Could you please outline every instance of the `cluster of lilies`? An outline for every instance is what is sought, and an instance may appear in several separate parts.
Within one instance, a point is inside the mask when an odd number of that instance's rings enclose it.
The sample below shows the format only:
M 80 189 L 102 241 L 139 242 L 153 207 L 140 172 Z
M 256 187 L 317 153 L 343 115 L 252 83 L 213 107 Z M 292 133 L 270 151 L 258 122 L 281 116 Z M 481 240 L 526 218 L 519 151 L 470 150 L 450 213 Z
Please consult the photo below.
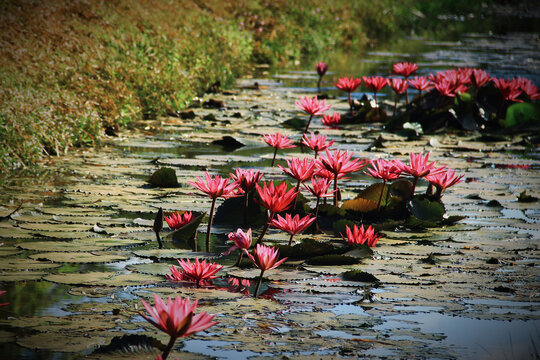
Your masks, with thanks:
M 281 265 L 287 258 L 279 258 L 279 252 L 276 248 L 262 244 L 264 237 L 271 226 L 290 234 L 288 245 L 293 246 L 293 237 L 313 225 L 318 232 L 317 216 L 321 199 L 332 197 L 334 206 L 338 206 L 338 180 L 367 167 L 365 174 L 384 182 L 377 205 L 379 209 L 386 183 L 404 177 L 413 178 L 412 196 L 419 178 L 423 178 L 429 183 L 428 193 L 439 198 L 447 188 L 462 181 L 463 175 L 456 175 L 455 171 L 444 166 L 436 167 L 434 162 L 429 162 L 429 154 L 410 154 L 410 163 L 406 164 L 399 160 L 367 160 L 353 158 L 354 153 L 331 148 L 335 142 L 320 134 L 308 133 L 310 124 L 314 116 L 323 116 L 322 124 L 333 127 L 339 124 L 341 114 L 323 115 L 331 106 L 316 98 L 302 97 L 296 105 L 310 116 L 302 137 L 302 144 L 314 152 L 313 158 L 295 158 L 286 161 L 287 166 L 277 165 L 281 170 L 296 181 L 296 186 L 289 189 L 285 181 L 275 185 L 274 180 L 262 181 L 264 174 L 254 169 L 237 168 L 229 177 L 213 176 L 207 172 L 189 183 L 211 199 L 205 242 L 206 252 L 210 251 L 210 235 L 217 198 L 244 197 L 244 223 L 246 223 L 250 194 L 257 193 L 253 200 L 267 210 L 268 219 L 261 230 L 254 249 L 250 252 L 254 242 L 252 228 L 245 230 L 240 228 L 228 234 L 228 238 L 233 244 L 223 255 L 239 250 L 238 258 L 234 266 L 239 266 L 245 254 L 261 272 L 253 295 L 257 298 L 264 273 Z M 161 358 L 166 359 L 177 338 L 187 336 L 215 325 L 214 316 L 205 312 L 195 315 L 196 300 L 191 303 L 189 299 L 174 298 L 166 303 L 154 294 L 155 306 L 152 307 L 143 301 L 143 305 L 151 317 L 140 314 L 156 327 L 169 334 L 171 339 Z M 335 86 L 349 93 L 349 103 L 353 112 L 351 94 L 362 82 L 376 93 L 389 84 L 406 92 L 408 84 L 425 92 L 433 81 L 419 77 L 408 79 L 417 69 L 416 64 L 400 63 L 394 65 L 394 72 L 404 76 L 405 80 L 395 79 L 390 80 L 380 77 L 340 78 Z M 197 259 L 178 259 L 179 267 L 171 266 L 167 279 L 171 281 L 192 282 L 198 287 L 209 285 L 223 267 L 215 262 Z M 341 236 L 347 244 L 362 244 L 374 248 L 380 238 L 371 225 L 366 227 L 362 226 L 345 227 L 346 234 Z M 271 166 L 274 166 L 278 150 L 296 147 L 293 140 L 278 132 L 262 136 L 262 141 L 274 148 Z M 283 213 L 291 209 L 295 211 L 298 197 L 302 190 L 315 198 L 316 204 L 313 212 L 301 218 L 299 214 Z M 170 228 L 175 231 L 185 226 L 195 219 L 191 211 L 167 214 L 164 218 Z M 235 288 L 247 290 L 250 285 L 250 281 L 231 278 L 230 282 Z M 321 79 L 327 68 L 326 64 L 318 63 L 317 70 Z

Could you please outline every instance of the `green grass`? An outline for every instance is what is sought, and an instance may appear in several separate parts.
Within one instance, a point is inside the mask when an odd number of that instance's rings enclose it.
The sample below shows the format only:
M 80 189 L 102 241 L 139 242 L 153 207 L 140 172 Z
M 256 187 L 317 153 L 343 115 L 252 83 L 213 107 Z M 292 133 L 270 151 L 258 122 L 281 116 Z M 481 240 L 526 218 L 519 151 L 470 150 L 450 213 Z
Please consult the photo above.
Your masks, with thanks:
M 442 10 L 430 8 L 430 2 L 418 0 L 391 1 L 303 0 L 292 2 L 287 0 L 193 1 L 136 1 L 118 0 L 98 2 L 61 0 L 31 1 L 3 0 L 0 4 L 0 161 L 3 177 L 15 169 L 31 168 L 47 157 L 65 153 L 74 147 L 98 145 L 101 141 L 104 127 L 129 126 L 139 118 L 154 118 L 186 108 L 195 96 L 201 95 L 212 85 L 218 83 L 225 88 L 257 62 L 283 67 L 303 58 L 326 52 L 356 50 L 372 46 L 391 37 L 402 35 L 413 29 L 418 20 L 411 10 L 414 6 L 428 13 Z

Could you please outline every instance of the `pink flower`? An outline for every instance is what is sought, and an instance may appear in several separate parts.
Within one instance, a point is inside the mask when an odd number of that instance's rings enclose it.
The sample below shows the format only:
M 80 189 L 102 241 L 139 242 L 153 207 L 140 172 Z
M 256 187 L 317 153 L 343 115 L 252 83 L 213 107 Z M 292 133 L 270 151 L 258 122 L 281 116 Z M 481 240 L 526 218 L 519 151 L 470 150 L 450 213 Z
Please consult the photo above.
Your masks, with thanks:
M 408 84 L 406 80 L 396 78 L 392 78 L 390 84 L 389 83 L 390 86 L 396 94 L 402 94 L 408 88 Z
M 294 158 L 291 160 L 287 160 L 288 169 L 283 167 L 284 166 L 278 165 L 278 166 L 283 172 L 297 180 L 297 181 L 302 182 L 311 178 L 316 170 L 317 164 L 315 161 L 307 158 L 302 159 Z
M 409 84 L 413 87 L 421 92 L 424 91 L 428 90 L 432 88 L 432 84 L 430 80 L 423 76 L 416 76 L 413 78 L 408 80 Z
M 400 170 L 393 161 L 388 161 L 384 159 L 378 159 L 376 160 L 372 160 L 369 162 L 372 168 L 367 168 L 367 174 L 375 178 L 381 179 L 385 181 L 389 181 L 394 180 L 399 178 L 401 172 Z
M 330 116 L 331 115 L 324 115 L 321 120 L 322 124 L 328 127 L 333 128 L 337 128 L 341 120 L 341 115 L 338 113 L 334 113 Z
M 178 261 L 183 271 L 179 271 L 174 265 L 170 268 L 172 275 L 166 275 L 167 278 L 172 281 L 189 281 L 196 282 L 197 287 L 200 285 L 201 281 L 204 283 L 218 277 L 213 275 L 224 267 L 214 263 L 208 263 L 204 259 L 201 263 L 197 257 L 192 264 L 188 258 L 186 262 L 182 259 Z
M 228 235 L 229 240 L 234 242 L 234 245 L 225 252 L 221 254 L 225 256 L 228 255 L 233 251 L 237 249 L 241 250 L 246 249 L 246 250 L 250 248 L 252 244 L 252 232 L 251 227 L 245 234 L 242 229 L 238 228 L 236 233 L 231 231 Z
M 180 337 L 184 337 L 189 336 L 197 332 L 202 331 L 219 323 L 211 320 L 216 316 L 213 314 L 209 314 L 205 312 L 195 315 L 194 312 L 197 306 L 197 299 L 190 303 L 190 298 L 184 299 L 177 297 L 172 301 L 169 296 L 167 304 L 158 296 L 154 294 L 155 307 L 152 307 L 143 300 L 140 300 L 151 318 L 140 312 L 138 313 L 154 326 L 166 333 L 174 340 Z M 166 355 L 162 358 L 166 359 Z
M 235 170 L 236 174 L 230 174 L 236 185 L 246 193 L 250 192 L 261 179 L 264 174 L 253 169 L 244 170 L 246 169 L 237 168 Z
M 539 89 L 535 86 L 531 80 L 526 78 L 519 77 L 518 76 L 517 81 L 519 84 L 521 90 L 532 100 L 540 99 L 540 93 Z
M 500 92 L 504 100 L 516 102 L 523 102 L 519 99 L 518 98 L 522 91 L 521 91 L 519 82 L 515 80 L 507 80 L 500 78 L 493 78 L 492 80 L 494 85 Z
M 351 78 L 344 77 L 338 79 L 337 83 L 333 84 L 339 89 L 347 92 L 348 94 L 348 100 L 350 107 L 351 115 L 353 115 L 353 106 L 352 102 L 351 93 L 355 91 L 361 83 L 363 79 L 350 77 Z
M 326 143 L 326 135 L 321 135 L 323 134 L 316 135 L 310 132 L 309 136 L 306 134 L 303 135 L 302 143 L 315 152 L 315 159 L 317 156 L 318 152 L 323 151 L 329 148 L 334 142 L 334 139 Z
M 431 184 L 437 188 L 437 193 L 439 196 L 449 187 L 461 182 L 464 175 L 456 176 L 455 174 L 455 170 L 448 169 L 447 171 L 443 172 L 432 173 L 425 176 L 426 180 Z
M 362 224 L 360 228 L 354 225 L 352 231 L 346 224 L 346 230 L 347 238 L 346 240 L 341 233 L 342 238 L 348 242 L 348 244 L 365 244 L 370 247 L 375 247 L 376 244 L 381 237 L 381 235 L 376 234 L 374 229 L 371 225 L 365 229 Z
M 300 102 L 295 102 L 296 106 L 308 114 L 312 116 L 318 116 L 323 115 L 324 111 L 330 109 L 331 105 L 326 105 L 325 100 L 318 100 L 316 96 L 311 99 L 307 97 L 301 97 Z
M 312 194 L 316 197 L 318 198 L 325 197 L 331 197 L 333 192 L 329 190 L 332 181 L 326 178 L 321 178 L 313 177 L 311 180 L 311 186 L 309 185 L 304 184 L 304 187 Z
M 182 212 L 177 212 L 169 214 L 169 216 L 165 216 L 165 219 L 169 227 L 173 230 L 179 229 L 180 228 L 186 225 L 193 220 L 193 216 L 192 212 L 188 211 L 186 212 L 180 213 Z
M 434 171 L 435 162 L 428 163 L 429 157 L 429 152 L 425 154 L 425 158 L 421 152 L 417 154 L 410 153 L 410 165 L 405 164 L 399 160 L 394 160 L 394 165 L 404 174 L 408 174 L 414 178 L 412 192 L 411 196 L 413 196 L 414 192 L 417 182 L 420 177 L 424 177 Z M 443 167 L 436 170 L 436 173 L 443 171 L 444 167 Z
M 388 79 L 385 78 L 380 76 L 375 76 L 369 77 L 363 76 L 364 86 L 368 87 L 371 90 L 376 93 L 383 89 L 387 84 L 388 86 Z
M 297 214 L 292 218 L 290 214 L 286 214 L 284 219 L 278 214 L 276 219 L 272 219 L 271 225 L 284 231 L 291 235 L 289 242 L 289 246 L 293 245 L 292 244 L 293 236 L 303 231 L 307 228 L 314 222 L 316 218 L 308 215 L 302 218 Z
M 256 188 L 260 198 L 260 200 L 254 200 L 274 214 L 280 212 L 287 210 L 296 196 L 296 192 L 293 188 L 287 191 L 287 185 L 284 181 L 276 187 L 271 180 L 268 185 L 264 181 L 262 189 L 257 183 Z
M 272 147 L 276 148 L 277 149 L 281 149 L 294 148 L 295 146 L 292 141 L 287 137 L 278 132 L 275 134 L 271 134 L 263 135 L 263 141 L 265 142 Z
M 7 291 L 0 291 L 0 296 L 7 293 Z M 9 303 L 0 303 L 0 306 L 4 306 L 9 305 Z
M 418 70 L 418 65 L 414 63 L 405 62 L 401 62 L 393 65 L 393 73 L 403 76 L 407 78 Z
M 268 247 L 264 245 L 257 244 L 256 248 L 253 252 L 253 255 L 250 254 L 245 250 L 246 253 L 250 259 L 261 271 L 261 272 L 254 294 L 255 297 L 257 297 L 263 274 L 266 270 L 270 270 L 275 268 L 282 264 L 287 258 L 284 258 L 278 261 L 278 250 L 272 247 Z
M 488 82 L 489 82 L 491 77 L 489 75 L 486 71 L 479 69 L 472 69 L 470 74 L 470 78 L 471 84 L 477 88 L 479 88 L 483 86 Z
M 326 73 L 328 69 L 328 65 L 324 62 L 318 62 L 315 67 L 315 69 L 320 77 L 321 77 Z

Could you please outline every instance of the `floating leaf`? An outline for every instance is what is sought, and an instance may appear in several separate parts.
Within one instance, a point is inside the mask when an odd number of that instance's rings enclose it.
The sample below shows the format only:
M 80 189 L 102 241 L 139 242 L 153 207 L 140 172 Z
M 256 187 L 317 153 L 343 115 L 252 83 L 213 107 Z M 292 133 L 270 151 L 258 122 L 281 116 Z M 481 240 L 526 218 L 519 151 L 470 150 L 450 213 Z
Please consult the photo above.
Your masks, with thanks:
M 444 206 L 441 201 L 432 201 L 426 198 L 420 197 L 414 197 L 408 202 L 407 207 L 408 209 L 413 216 L 422 221 L 437 223 L 437 222 L 441 221 L 443 216 L 445 212 Z
M 518 127 L 520 128 L 537 125 L 536 126 L 540 125 L 540 107 L 536 104 L 531 103 L 527 102 L 522 102 L 520 103 L 515 103 L 509 106 L 506 113 L 506 118 L 499 120 L 499 123 L 503 128 Z
M 14 259 L 4 259 L 0 264 L 0 270 L 8 271 L 21 270 L 25 270 L 29 271 L 34 270 L 39 270 L 43 269 L 56 268 L 62 265 L 50 262 L 45 262 L 33 260 L 22 258 L 16 258 Z
M 351 270 L 343 273 L 341 275 L 342 278 L 347 281 L 356 281 L 361 282 L 376 283 L 381 281 L 378 279 L 373 275 L 364 271 L 360 270 Z
M 42 259 L 59 263 L 105 263 L 121 261 L 129 259 L 125 256 L 108 254 L 101 253 L 97 255 L 92 253 L 86 252 L 49 252 L 47 253 L 42 253 L 31 255 L 30 254 L 30 258 L 37 260 L 41 260 Z
M 156 275 L 160 275 L 162 276 L 170 273 L 171 264 L 167 263 L 145 263 L 143 264 L 138 264 L 130 265 L 126 266 L 126 269 L 132 271 L 145 274 Z
M 359 263 L 359 259 L 351 256 L 334 254 L 327 255 L 314 257 L 307 260 L 307 264 L 317 266 L 343 265 L 351 265 Z
M 157 187 L 164 188 L 177 187 L 179 186 L 175 170 L 171 168 L 166 167 L 162 167 L 154 172 L 149 179 L 148 182 L 153 185 Z
M 278 245 L 275 247 L 279 249 L 280 257 L 287 257 L 291 260 L 300 259 L 305 259 L 317 256 L 335 253 L 336 251 L 335 247 L 332 244 L 318 241 L 310 238 L 304 240 L 300 243 L 290 247 L 286 245 Z
M 42 277 L 48 273 L 43 272 L 21 271 L 11 271 L 9 272 L 0 273 L 0 282 L 14 282 L 32 280 L 38 280 L 42 278 Z
M 45 276 L 45 280 L 57 283 L 75 285 L 89 285 L 112 286 L 139 286 L 151 283 L 159 282 L 164 280 L 163 278 L 151 275 L 133 273 L 129 274 L 119 274 L 116 272 L 88 272 L 86 273 L 74 273 L 52 274 Z
M 357 198 L 355 199 L 347 200 L 342 204 L 341 208 L 345 210 L 350 210 L 360 212 L 367 212 L 372 211 L 377 209 L 377 202 L 367 199 L 361 198 Z

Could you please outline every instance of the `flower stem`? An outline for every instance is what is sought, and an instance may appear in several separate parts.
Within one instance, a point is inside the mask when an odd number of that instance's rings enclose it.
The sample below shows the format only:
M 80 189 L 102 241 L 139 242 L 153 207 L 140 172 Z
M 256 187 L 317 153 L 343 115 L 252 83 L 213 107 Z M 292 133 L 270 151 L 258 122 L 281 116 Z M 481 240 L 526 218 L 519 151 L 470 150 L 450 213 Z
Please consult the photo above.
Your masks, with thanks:
M 351 92 L 349 92 L 348 95 L 348 100 L 350 107 L 351 116 L 354 116 L 353 107 L 351 96 Z
M 166 349 L 165 350 L 162 355 L 162 360 L 166 360 L 169 354 L 173 347 L 176 340 L 176 338 L 172 337 L 171 337 Z
M 385 188 L 386 181 L 383 180 L 383 184 L 380 195 L 378 200 L 377 207 L 377 211 L 380 211 L 380 207 L 381 203 Z
M 249 202 L 249 192 L 246 192 L 245 195 L 244 205 L 243 222 L 244 226 L 248 225 L 247 224 L 247 214 Z
M 317 84 L 318 92 L 322 91 L 321 90 L 321 86 L 322 76 L 319 76 L 319 79 Z
M 235 264 L 233 265 L 235 266 L 239 266 L 242 260 L 243 255 L 243 251 L 240 249 L 239 257 L 238 258 Z
M 314 159 L 317 159 L 318 151 L 319 150 L 314 150 Z
M 206 240 L 205 245 L 206 243 L 206 252 L 209 252 L 210 244 L 210 236 L 212 223 L 214 210 L 216 201 L 216 199 L 215 197 L 212 201 L 211 209 L 210 211 L 208 223 L 207 227 Z
M 319 230 L 318 219 L 318 214 L 320 199 L 320 197 L 317 197 L 316 205 L 315 210 L 315 229 L 316 233 L 319 233 L 320 229 Z
M 397 112 L 397 108 L 398 96 L 396 92 L 395 100 L 394 109 L 393 116 L 395 117 Z
M 380 116 L 380 112 L 379 107 L 377 103 L 377 92 L 374 92 L 374 97 L 376 109 L 377 116 Z
M 272 161 L 271 166 L 274 166 L 275 161 L 278 149 L 277 147 L 276 147 L 274 152 Z
M 311 114 L 306 127 L 304 131 L 304 133 L 307 133 L 308 129 L 313 117 L 313 114 Z
M 289 244 L 287 245 L 291 246 L 292 244 L 293 236 L 294 238 L 294 233 L 292 233 L 289 239 Z
M 269 218 L 268 217 L 268 222 L 266 223 L 260 236 L 256 243 L 256 244 L 260 244 L 268 229 L 273 218 L 274 214 L 275 213 L 271 212 Z
M 294 211 L 296 208 L 297 201 L 299 193 L 299 189 L 301 184 L 301 180 L 298 180 L 298 182 L 296 188 L 295 187 L 296 194 L 294 202 L 292 209 Z
M 259 289 L 262 281 L 263 273 L 264 275 L 264 270 L 261 270 L 261 273 L 258 281 L 256 287 L 254 294 L 255 299 L 258 295 Z
M 418 178 L 419 177 L 415 177 L 412 185 L 411 198 L 414 196 L 415 189 L 417 184 Z
M 158 248 L 161 249 L 163 248 L 163 245 L 158 231 L 155 232 L 158 243 Z
M 338 198 L 337 191 L 337 185 L 338 175 L 336 172 L 334 175 L 334 206 L 338 207 L 337 206 L 337 201 L 338 203 L 337 196 Z

